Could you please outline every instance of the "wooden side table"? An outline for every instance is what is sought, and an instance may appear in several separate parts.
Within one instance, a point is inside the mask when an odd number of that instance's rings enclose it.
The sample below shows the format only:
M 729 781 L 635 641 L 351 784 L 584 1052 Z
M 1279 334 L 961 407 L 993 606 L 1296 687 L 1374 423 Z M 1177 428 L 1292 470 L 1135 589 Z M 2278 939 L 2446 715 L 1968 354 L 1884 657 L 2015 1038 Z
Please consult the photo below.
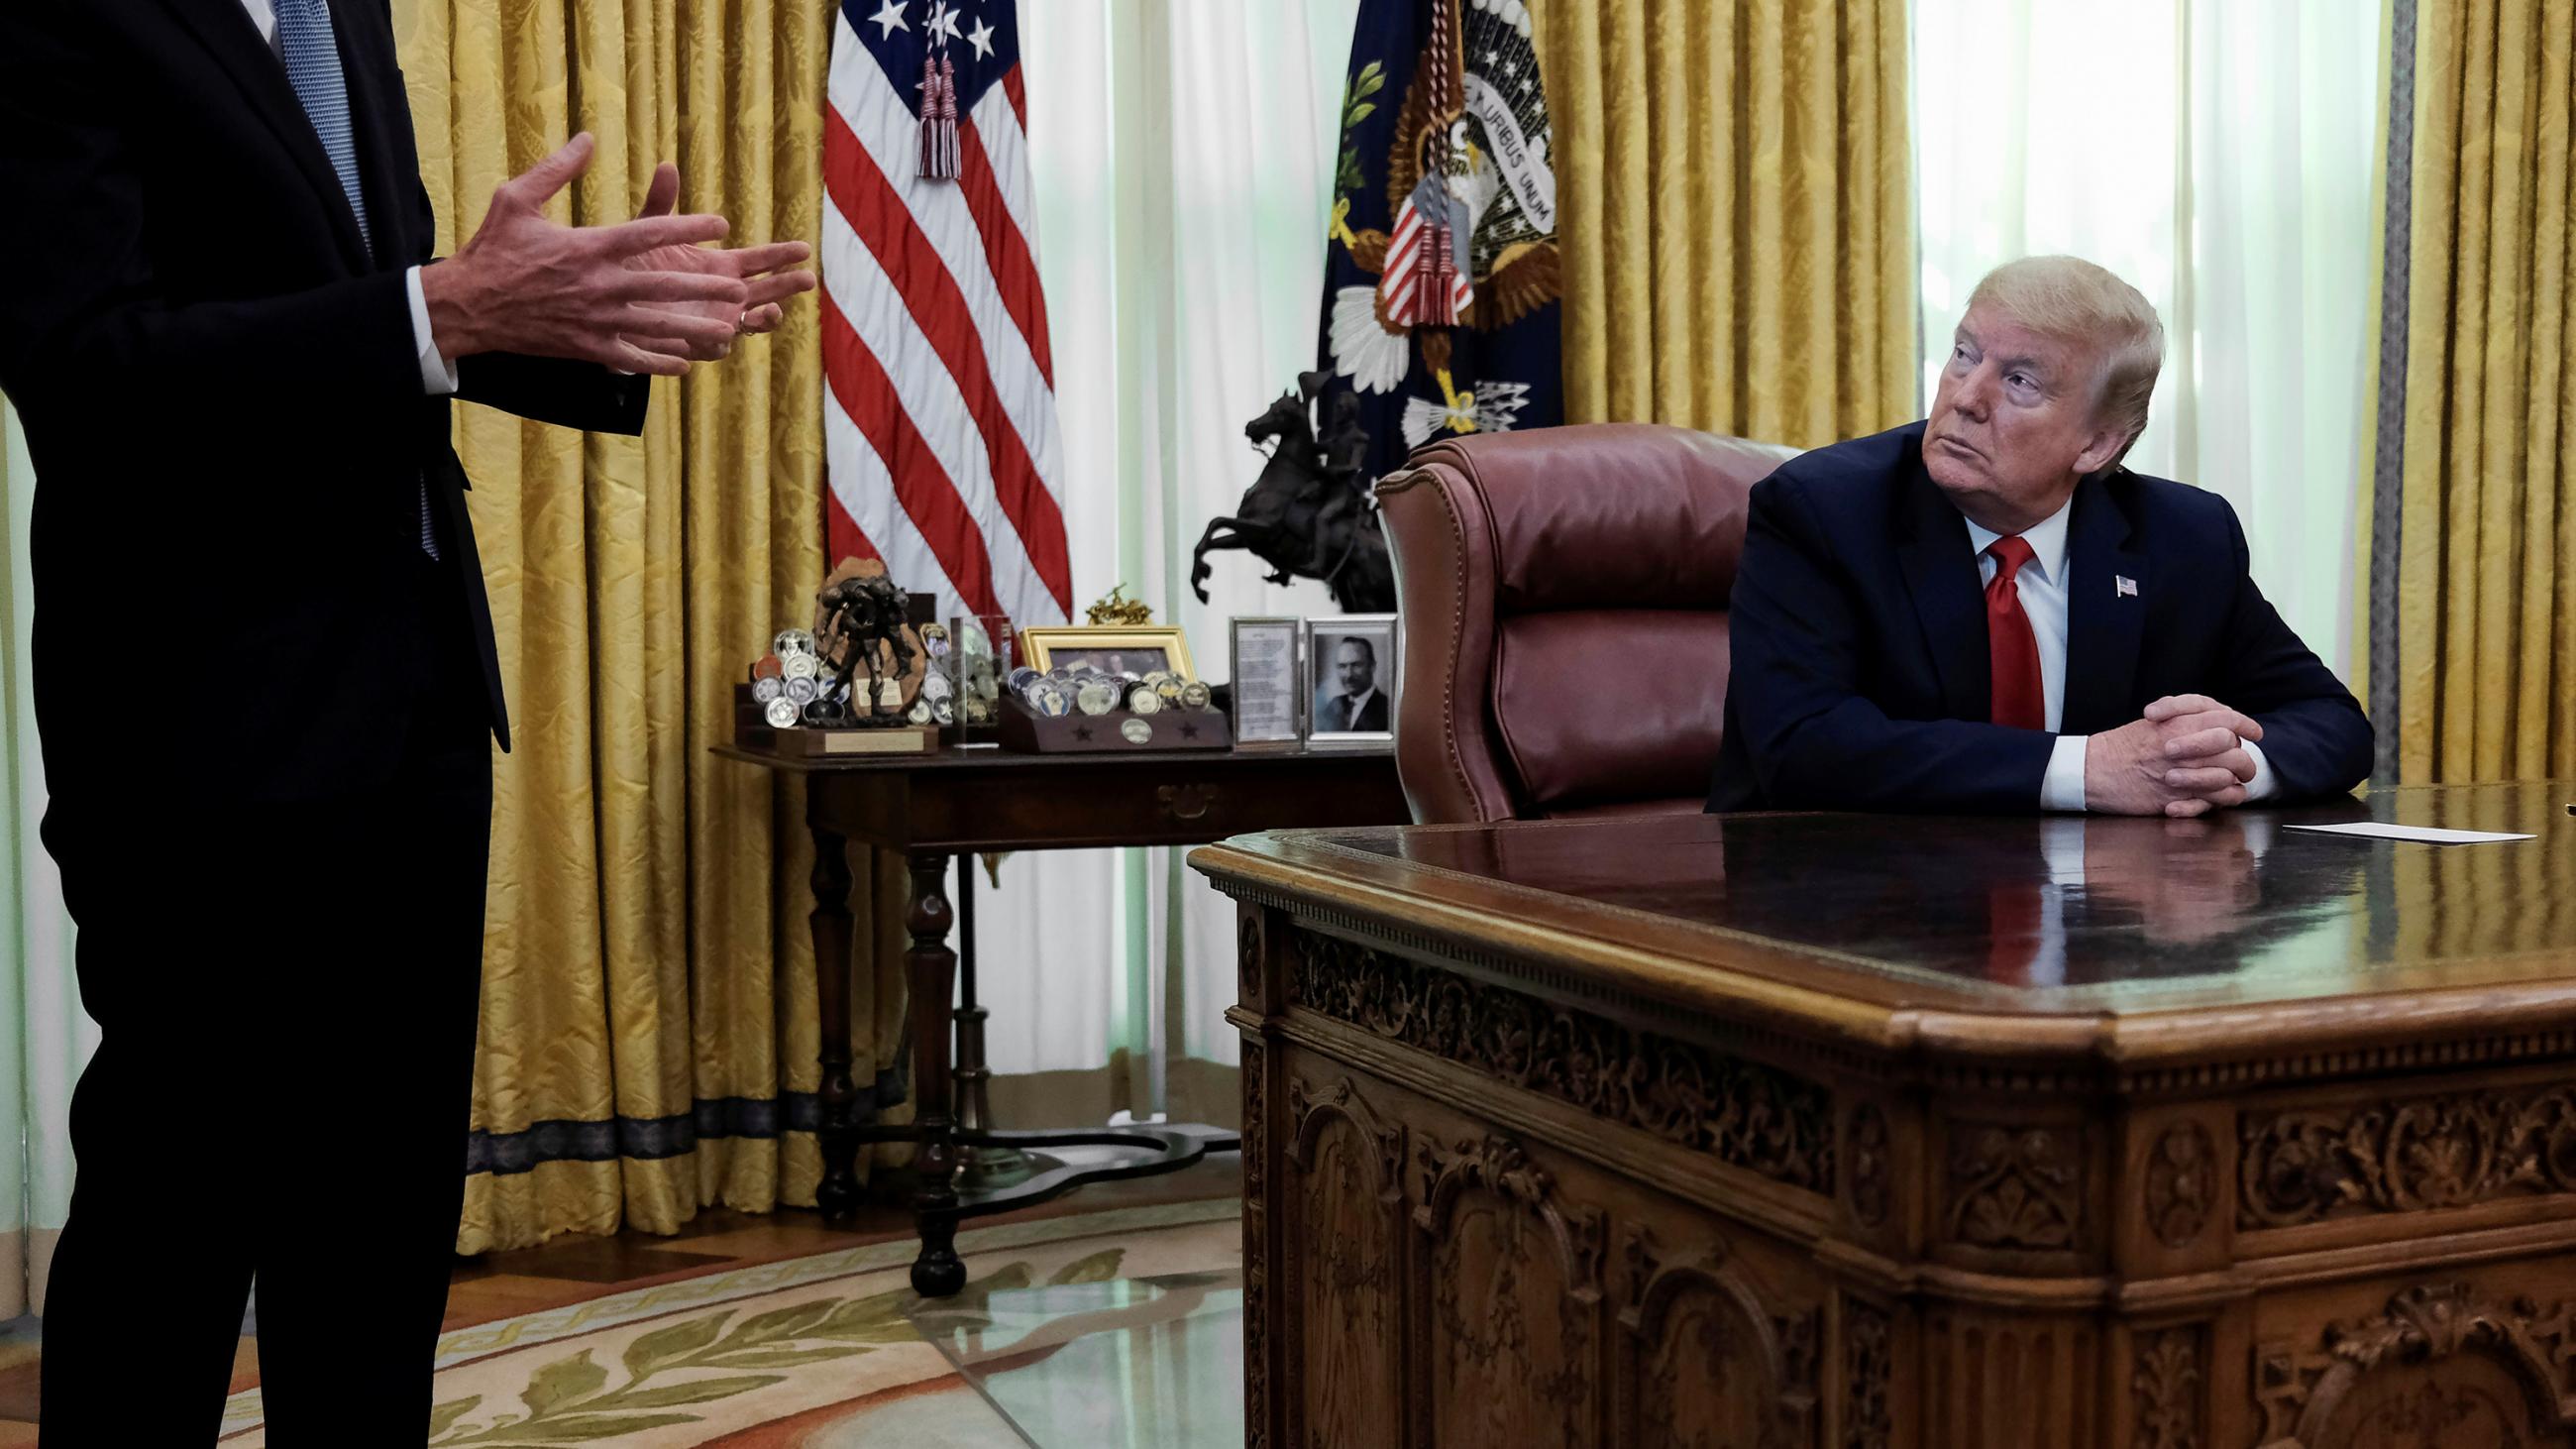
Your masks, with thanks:
M 1235 1141 L 1157 1128 L 1003 1133 L 961 1127 L 956 1112 L 959 1081 L 981 1081 L 983 1009 L 976 1003 L 971 969 L 957 1007 L 959 955 L 948 943 L 955 916 L 945 882 L 952 858 L 986 852 L 1200 844 L 1259 830 L 1401 824 L 1410 819 L 1391 753 L 1321 749 L 1036 756 L 968 746 L 917 756 L 814 760 L 722 745 L 715 754 L 806 777 L 807 817 L 815 845 L 813 930 L 820 1020 L 822 1178 L 816 1200 L 829 1221 L 847 1219 L 857 1207 L 856 1153 L 865 1142 L 918 1142 L 921 1185 L 914 1204 L 922 1245 L 910 1275 L 924 1297 L 952 1296 L 966 1280 L 953 1240 L 959 1220 L 1045 1201 L 1087 1181 L 1175 1170 Z M 853 944 L 846 845 L 853 841 L 907 853 L 912 881 L 907 959 L 917 1120 L 908 1126 L 857 1125 L 848 1013 Z M 1107 1165 L 1052 1167 L 1010 1187 L 962 1188 L 956 1179 L 964 1150 L 980 1147 L 1044 1148 L 1105 1145 L 1134 1151 Z

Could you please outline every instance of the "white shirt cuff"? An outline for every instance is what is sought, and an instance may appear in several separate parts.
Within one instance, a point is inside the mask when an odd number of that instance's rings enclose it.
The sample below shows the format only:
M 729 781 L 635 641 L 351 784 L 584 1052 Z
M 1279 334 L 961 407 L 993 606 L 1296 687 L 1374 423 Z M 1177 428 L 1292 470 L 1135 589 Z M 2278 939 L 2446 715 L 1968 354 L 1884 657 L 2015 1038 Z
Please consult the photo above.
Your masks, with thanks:
M 406 271 L 406 288 L 424 392 L 434 396 L 452 395 L 459 390 L 459 379 L 455 366 L 444 358 L 435 345 L 430 318 L 420 277 L 421 268 L 415 265 Z
M 2059 735 L 2043 778 L 2040 806 L 2045 811 L 2081 812 L 2086 809 L 2085 779 L 2089 736 Z
M 2242 746 L 2251 758 L 2255 767 L 2255 774 L 2247 786 L 2247 803 L 2268 799 L 2279 793 L 2279 785 L 2264 753 L 2256 742 L 2244 741 Z

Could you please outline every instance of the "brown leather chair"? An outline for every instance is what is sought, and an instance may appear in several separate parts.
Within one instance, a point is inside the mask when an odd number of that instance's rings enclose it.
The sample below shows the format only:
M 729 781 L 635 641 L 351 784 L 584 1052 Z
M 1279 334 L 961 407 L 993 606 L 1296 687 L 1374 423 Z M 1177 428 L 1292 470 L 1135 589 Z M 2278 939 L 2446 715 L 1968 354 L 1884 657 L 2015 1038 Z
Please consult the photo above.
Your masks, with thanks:
M 1466 436 L 1426 445 L 1377 487 L 1396 568 L 1403 635 L 1395 725 L 1398 770 L 1416 822 L 1443 823 L 1703 809 L 1719 747 L 1729 658 L 1727 605 L 1745 534 L 1749 489 L 1799 450 L 1653 424 L 1598 424 Z

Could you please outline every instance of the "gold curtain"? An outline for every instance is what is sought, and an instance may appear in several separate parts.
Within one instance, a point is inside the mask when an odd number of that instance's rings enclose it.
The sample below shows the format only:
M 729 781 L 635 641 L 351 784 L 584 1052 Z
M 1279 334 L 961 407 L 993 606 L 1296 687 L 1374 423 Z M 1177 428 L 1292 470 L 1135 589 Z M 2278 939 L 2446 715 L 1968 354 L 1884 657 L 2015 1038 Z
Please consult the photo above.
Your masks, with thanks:
M 1917 302 L 1907 114 L 1908 33 L 1903 0 L 1531 0 L 1552 114 L 1564 260 L 1564 383 L 1568 421 L 1661 421 L 1808 447 L 1879 430 L 1917 417 Z
M 732 684 L 780 623 L 808 618 L 820 574 L 820 370 L 815 306 L 791 303 L 784 329 L 678 381 L 659 380 L 641 440 L 578 434 L 462 406 L 457 425 L 515 727 L 515 753 L 497 758 L 483 1002 L 473 1122 L 496 1169 L 470 1178 L 459 1251 L 520 1247 L 562 1231 L 675 1230 L 706 1203 L 756 1210 L 811 1202 L 820 1167 L 812 1134 L 783 1130 L 786 1095 L 815 1091 L 817 1038 L 801 791 L 706 751 L 731 736 Z M 736 244 L 819 236 L 820 121 L 831 7 L 739 0 L 393 0 L 392 8 L 442 254 L 473 232 L 496 187 L 586 128 L 599 140 L 591 168 L 551 206 L 556 220 L 589 225 L 631 218 L 660 159 L 680 164 L 683 210 L 725 213 Z M 892 1065 L 900 1027 L 900 861 L 855 864 L 854 921 L 884 967 L 854 989 L 854 1073 L 863 1088 Z
M 2428 0 L 2417 8 L 2402 469 L 2395 608 L 2399 775 L 2405 783 L 2576 775 L 2576 484 L 2562 447 L 2576 432 L 2576 288 L 2571 277 L 2571 113 L 2576 113 L 2576 9 L 2561 0 Z

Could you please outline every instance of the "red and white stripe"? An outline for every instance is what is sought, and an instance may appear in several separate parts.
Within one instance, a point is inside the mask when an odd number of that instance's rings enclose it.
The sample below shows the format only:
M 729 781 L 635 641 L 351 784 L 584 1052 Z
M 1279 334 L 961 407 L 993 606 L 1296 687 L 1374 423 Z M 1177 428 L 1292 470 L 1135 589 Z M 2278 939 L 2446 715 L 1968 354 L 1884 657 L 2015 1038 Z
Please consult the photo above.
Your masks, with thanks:
M 1036 266 L 1023 91 L 1016 67 L 958 120 L 959 169 L 955 180 L 919 177 L 920 121 L 842 17 L 836 20 L 825 123 L 821 325 L 826 387 L 827 539 L 830 558 L 880 556 L 898 585 L 937 593 L 941 613 L 1001 613 L 1020 625 L 1065 621 L 1073 603 L 1061 493 L 1062 470 L 1043 295 Z
M 1379 290 L 1389 320 L 1402 326 L 1451 325 L 1464 316 L 1474 296 L 1463 268 L 1434 266 L 1428 249 L 1446 237 L 1433 231 L 1409 196 L 1403 203 L 1386 252 Z

